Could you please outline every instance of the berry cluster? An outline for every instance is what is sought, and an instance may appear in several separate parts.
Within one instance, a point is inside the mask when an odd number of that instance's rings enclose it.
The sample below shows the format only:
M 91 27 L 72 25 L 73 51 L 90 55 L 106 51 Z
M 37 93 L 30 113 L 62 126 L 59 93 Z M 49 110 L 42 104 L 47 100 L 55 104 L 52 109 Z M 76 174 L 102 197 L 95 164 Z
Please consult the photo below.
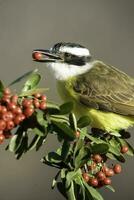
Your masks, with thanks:
M 32 115 L 37 108 L 43 110 L 47 109 L 46 108 L 46 96 L 42 94 L 38 93 L 35 94 L 29 98 L 30 97 L 27 97 L 19 98 L 18 95 L 14 94 L 16 95 L 11 94 L 11 92 L 9 88 L 5 88 L 3 92 L 3 95 L 1 99 L 0 100 L 0 144 L 3 143 L 4 139 L 10 138 L 12 136 L 11 131 L 12 129 L 18 125 L 24 120 Z
M 111 177 L 112 177 L 116 174 L 120 174 L 122 170 L 121 165 L 119 164 L 115 164 L 112 168 L 107 166 L 104 162 L 103 157 L 99 154 L 94 154 L 91 159 L 91 161 L 89 165 L 87 165 L 87 168 L 88 172 L 83 172 L 83 174 L 82 175 L 85 181 L 86 182 L 90 185 L 94 187 L 95 187 L 99 188 L 104 186 L 105 185 L 111 185 L 112 181 L 111 182 Z

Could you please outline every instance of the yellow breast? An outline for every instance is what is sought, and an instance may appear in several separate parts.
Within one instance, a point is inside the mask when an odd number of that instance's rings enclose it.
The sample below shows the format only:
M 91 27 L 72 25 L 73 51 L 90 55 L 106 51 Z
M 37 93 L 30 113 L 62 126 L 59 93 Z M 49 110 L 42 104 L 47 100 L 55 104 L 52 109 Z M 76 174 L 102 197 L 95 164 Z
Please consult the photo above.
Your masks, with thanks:
M 81 116 L 85 115 L 89 115 L 89 116 L 91 119 L 91 126 L 97 128 L 110 132 L 117 131 L 121 129 L 126 129 L 134 125 L 134 119 L 133 117 L 125 116 L 114 113 L 109 112 L 105 112 L 98 110 L 93 109 L 83 105 L 83 104 L 80 103 L 78 98 L 69 84 L 69 82 L 68 81 L 67 86 L 65 82 L 57 82 L 57 85 L 58 91 L 60 95 L 64 102 L 71 101 L 75 102 L 74 103 L 74 112 L 78 118 Z

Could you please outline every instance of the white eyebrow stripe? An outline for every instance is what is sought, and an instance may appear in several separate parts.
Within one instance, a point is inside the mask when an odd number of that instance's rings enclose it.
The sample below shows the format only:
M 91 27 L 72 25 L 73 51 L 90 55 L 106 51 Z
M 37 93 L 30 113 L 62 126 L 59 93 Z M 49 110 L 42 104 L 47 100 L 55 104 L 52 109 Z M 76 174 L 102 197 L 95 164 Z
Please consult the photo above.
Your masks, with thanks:
M 61 52 L 65 52 L 73 54 L 79 56 L 89 56 L 90 54 L 89 50 L 85 48 L 75 47 L 69 48 L 71 47 L 61 47 L 60 50 Z

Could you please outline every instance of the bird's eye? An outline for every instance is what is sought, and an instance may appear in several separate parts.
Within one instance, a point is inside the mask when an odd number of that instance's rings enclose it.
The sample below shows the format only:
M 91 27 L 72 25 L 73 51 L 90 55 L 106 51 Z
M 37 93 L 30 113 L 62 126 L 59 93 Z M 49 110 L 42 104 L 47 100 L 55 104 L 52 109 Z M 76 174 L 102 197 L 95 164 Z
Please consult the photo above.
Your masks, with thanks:
M 67 59 L 70 59 L 72 57 L 71 54 L 67 53 L 64 54 Z

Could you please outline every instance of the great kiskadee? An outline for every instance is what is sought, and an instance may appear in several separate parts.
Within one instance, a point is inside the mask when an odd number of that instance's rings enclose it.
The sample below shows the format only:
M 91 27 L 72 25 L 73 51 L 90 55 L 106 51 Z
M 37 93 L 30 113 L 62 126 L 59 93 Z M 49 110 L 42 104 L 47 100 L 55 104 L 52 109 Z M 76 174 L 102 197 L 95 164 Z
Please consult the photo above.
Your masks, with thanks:
M 33 51 L 33 57 L 35 61 L 46 63 L 53 73 L 56 80 L 59 93 L 64 101 L 74 101 L 74 113 L 78 116 L 85 115 L 89 115 L 91 119 L 91 125 L 92 127 L 101 129 L 107 132 L 116 132 L 122 129 L 126 129 L 134 125 L 134 79 L 129 76 L 128 75 L 112 66 L 106 64 L 101 61 L 91 59 L 91 55 L 88 49 L 78 44 L 72 43 L 56 43 L 50 50 L 38 49 Z

